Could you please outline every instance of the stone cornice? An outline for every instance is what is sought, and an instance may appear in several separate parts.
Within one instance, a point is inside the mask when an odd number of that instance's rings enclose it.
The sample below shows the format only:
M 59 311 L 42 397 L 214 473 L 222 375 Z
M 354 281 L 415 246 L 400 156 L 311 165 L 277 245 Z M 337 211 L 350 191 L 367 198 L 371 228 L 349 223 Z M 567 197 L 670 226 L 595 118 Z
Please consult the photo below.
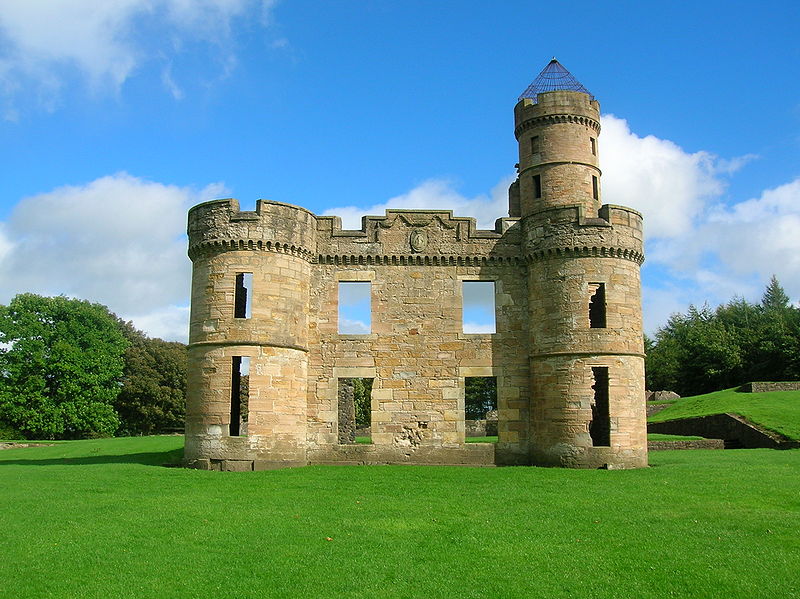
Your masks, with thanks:
M 188 254 L 192 260 L 201 255 L 210 255 L 232 251 L 265 251 L 290 255 L 298 257 L 309 262 L 313 261 L 314 253 L 306 248 L 281 242 L 246 239 L 216 239 L 218 240 L 200 242 L 189 247 Z
M 557 258 L 593 257 L 623 259 L 632 261 L 640 265 L 644 262 L 645 257 L 643 253 L 632 249 L 625 248 L 600 246 L 584 247 L 553 247 L 530 252 L 526 257 L 529 262 L 534 262 Z
M 562 114 L 554 114 L 530 118 L 525 120 L 516 127 L 514 133 L 516 138 L 519 139 L 520 134 L 526 130 L 542 124 L 570 123 L 575 124 L 589 126 L 599 134 L 600 128 L 600 123 L 596 120 L 582 115 Z
M 524 263 L 523 259 L 518 256 L 510 256 L 426 255 L 344 255 L 337 254 L 333 255 L 318 255 L 317 260 L 318 264 L 339 265 L 364 265 L 387 266 L 518 266 Z

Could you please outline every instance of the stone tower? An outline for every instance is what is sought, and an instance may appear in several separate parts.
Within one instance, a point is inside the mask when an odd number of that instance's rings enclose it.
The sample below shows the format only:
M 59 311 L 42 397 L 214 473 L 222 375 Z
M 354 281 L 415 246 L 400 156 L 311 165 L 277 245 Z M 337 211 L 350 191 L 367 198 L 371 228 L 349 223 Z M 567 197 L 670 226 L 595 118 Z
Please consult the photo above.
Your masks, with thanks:
M 640 271 L 642 256 L 642 217 L 636 212 L 609 204 L 601 208 L 599 156 L 600 104 L 554 58 L 524 93 L 515 107 L 515 133 L 519 146 L 519 177 L 510 190 L 510 213 L 520 215 L 528 266 L 531 366 L 531 460 L 538 464 L 585 467 L 646 466 L 646 428 L 642 402 L 644 374 Z
M 319 463 L 522 464 L 593 468 L 626 468 L 647 466 L 641 307 L 639 270 L 642 259 L 642 216 L 628 208 L 601 204 L 599 157 L 599 104 L 554 58 L 524 93 L 515 107 L 515 133 L 519 146 L 519 176 L 509 190 L 509 217 L 498 219 L 493 230 L 478 230 L 474 219 L 454 216 L 447 210 L 387 210 L 385 216 L 364 216 L 360 230 L 343 230 L 339 217 L 322 217 L 288 204 L 259 199 L 253 212 L 240 211 L 236 199 L 217 200 L 197 205 L 189 211 L 189 255 L 193 263 L 185 460 L 193 467 L 229 470 L 247 470 Z M 465 443 L 465 380 L 487 376 L 495 378 L 498 443 Z M 352 444 L 351 423 L 339 391 L 354 378 L 371 378 L 370 444 Z M 475 283 L 493 288 L 495 332 L 471 332 L 466 325 L 466 287 Z M 366 330 L 345 332 L 340 328 L 342 288 L 355 285 L 367 292 L 370 316 Z

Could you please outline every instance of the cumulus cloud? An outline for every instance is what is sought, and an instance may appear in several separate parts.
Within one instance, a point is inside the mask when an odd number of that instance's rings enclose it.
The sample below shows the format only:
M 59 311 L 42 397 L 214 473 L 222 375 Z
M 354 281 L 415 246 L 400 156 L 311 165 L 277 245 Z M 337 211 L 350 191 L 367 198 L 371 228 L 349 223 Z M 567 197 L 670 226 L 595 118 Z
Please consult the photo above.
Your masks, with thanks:
M 701 290 L 719 290 L 727 298 L 734 294 L 754 298 L 763 291 L 763 284 L 775 273 L 791 297 L 800 298 L 800 214 L 800 177 L 786 184 L 764 191 L 759 197 L 732 204 L 717 204 L 710 208 L 705 216 L 697 222 L 693 231 L 676 243 L 654 243 L 652 254 L 654 260 L 670 265 L 674 271 L 694 280 Z
M 17 293 L 28 291 L 45 295 L 64 294 L 102 303 L 123 318 L 133 320 L 136 325 L 151 334 L 185 340 L 187 316 L 186 307 L 190 281 L 190 265 L 186 256 L 185 223 L 187 209 L 193 204 L 226 194 L 223 186 L 215 184 L 199 190 L 146 181 L 124 173 L 104 177 L 81 186 L 67 186 L 21 200 L 0 229 L 0 301 L 6 302 Z
M 79 74 L 92 90 L 117 92 L 126 80 L 147 61 L 175 56 L 186 43 L 198 41 L 213 46 L 223 65 L 228 69 L 233 51 L 228 47 L 233 21 L 260 10 L 262 22 L 266 22 L 275 0 L 123 0 L 53 0 L 46 2 L 23 0 L 4 0 L 0 17 L 0 89 L 7 98 L 23 92 L 38 97 L 40 104 L 51 109 L 57 101 L 59 90 L 72 75 Z M 176 87 L 170 72 L 166 70 L 165 85 L 174 96 Z M 10 102 L 6 109 L 6 119 L 18 118 L 18 110 Z
M 639 137 L 629 129 L 627 122 L 612 115 L 604 115 L 602 119 L 601 155 L 603 197 L 605 202 L 633 207 L 647 216 L 646 231 L 648 238 L 669 238 L 688 233 L 708 202 L 720 196 L 726 186 L 719 176 L 721 170 L 729 172 L 733 166 L 742 167 L 744 160 L 730 161 L 721 166 L 715 156 L 707 152 L 688 153 L 671 141 L 651 136 Z

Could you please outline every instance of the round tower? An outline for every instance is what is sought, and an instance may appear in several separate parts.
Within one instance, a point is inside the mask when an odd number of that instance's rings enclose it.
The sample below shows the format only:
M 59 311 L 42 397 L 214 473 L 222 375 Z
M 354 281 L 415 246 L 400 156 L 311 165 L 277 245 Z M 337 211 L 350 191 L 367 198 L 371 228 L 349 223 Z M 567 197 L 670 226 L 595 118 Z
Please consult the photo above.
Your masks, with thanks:
M 515 108 L 515 135 L 519 143 L 519 177 L 510 194 L 510 213 L 520 215 L 528 264 L 529 316 L 531 372 L 531 461 L 535 464 L 573 467 L 606 468 L 640 467 L 648 465 L 644 397 L 644 366 L 639 265 L 643 262 L 641 214 L 628 208 L 600 204 L 599 133 L 599 102 L 554 58 L 523 94 Z
M 600 175 L 597 140 L 600 130 L 600 104 L 554 58 L 532 84 L 522 94 L 515 108 L 515 134 L 519 147 L 519 216 L 526 216 L 552 206 L 582 206 L 585 216 L 596 216 L 600 205 Z
M 310 260 L 316 247 L 316 222 L 313 214 L 296 206 L 259 200 L 255 212 L 241 212 L 236 199 L 210 201 L 193 207 L 188 214 L 189 255 L 193 263 L 186 421 L 185 461 L 195 467 L 228 470 L 244 470 L 306 464 L 306 397 L 310 271 Z

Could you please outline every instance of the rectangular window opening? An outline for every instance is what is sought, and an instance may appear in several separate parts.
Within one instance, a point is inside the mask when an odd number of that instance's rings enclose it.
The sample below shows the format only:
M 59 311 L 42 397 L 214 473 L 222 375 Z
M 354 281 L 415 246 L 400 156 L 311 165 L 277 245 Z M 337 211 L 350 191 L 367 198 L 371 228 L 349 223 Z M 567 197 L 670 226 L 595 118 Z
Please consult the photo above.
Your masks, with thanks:
M 604 283 L 589 283 L 590 300 L 589 301 L 589 318 L 590 328 L 606 328 L 606 296 Z
M 495 304 L 495 281 L 462 281 L 462 288 L 463 307 L 462 316 L 463 333 L 471 334 L 492 334 L 496 332 Z
M 609 401 L 609 371 L 608 367 L 592 367 L 592 371 L 594 382 L 592 388 L 594 393 L 591 406 L 592 412 L 592 419 L 589 424 L 589 431 L 593 446 L 598 447 L 605 447 L 610 446 L 610 424 Z
M 592 155 L 596 155 L 597 153 L 596 138 L 590 137 L 590 141 L 591 151 Z
M 338 333 L 346 335 L 365 335 L 371 333 L 371 282 L 340 281 L 338 291 Z
M 534 194 L 534 198 L 541 198 L 542 196 L 541 175 L 533 175 Z
M 247 436 L 249 408 L 249 381 L 250 357 L 242 356 L 232 356 L 231 394 L 230 417 L 229 436 Z
M 243 272 L 236 274 L 235 284 L 234 305 L 234 318 L 251 318 L 252 314 L 252 295 L 253 273 Z
M 597 176 L 592 176 L 592 189 L 593 197 L 594 201 L 599 199 L 599 186 L 598 188 L 599 182 Z
M 496 442 L 498 433 L 497 428 L 497 379 L 493 376 L 483 376 L 479 377 L 465 377 L 465 429 L 468 440 L 472 442 Z
M 539 142 L 539 136 L 535 136 L 531 138 L 531 153 L 534 154 L 539 153 L 540 149 Z
M 338 383 L 338 444 L 371 443 L 371 397 L 373 382 L 373 378 L 339 378 Z

